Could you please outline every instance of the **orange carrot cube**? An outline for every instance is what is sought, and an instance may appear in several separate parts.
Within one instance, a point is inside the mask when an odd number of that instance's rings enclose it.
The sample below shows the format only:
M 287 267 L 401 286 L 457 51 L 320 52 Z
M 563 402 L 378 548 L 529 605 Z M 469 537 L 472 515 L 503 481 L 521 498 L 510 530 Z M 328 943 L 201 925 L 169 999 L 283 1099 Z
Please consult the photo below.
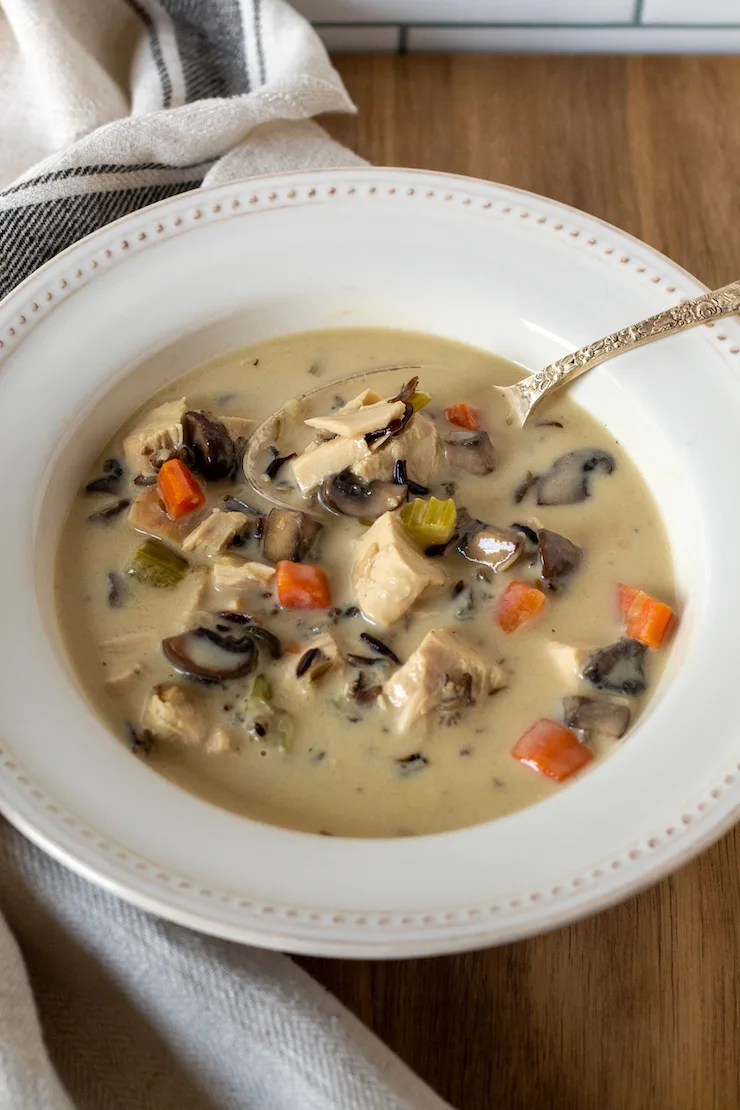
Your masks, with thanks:
M 523 624 L 534 618 L 544 608 L 546 601 L 544 593 L 540 590 L 519 581 L 513 581 L 507 587 L 499 599 L 496 610 L 496 618 L 499 625 L 505 633 L 512 633 Z
M 306 609 L 322 609 L 330 607 L 332 601 L 330 584 L 324 571 L 319 566 L 283 560 L 276 564 L 276 578 L 277 596 L 279 604 L 285 608 Z
M 593 759 L 593 752 L 585 745 L 581 743 L 573 732 L 551 719 L 541 718 L 516 742 L 510 754 L 524 764 L 557 782 L 561 782 L 580 770 Z
M 448 421 L 454 425 L 464 428 L 471 431 L 477 431 L 481 429 L 482 425 L 480 413 L 474 408 L 464 403 L 458 403 L 445 409 L 445 415 Z

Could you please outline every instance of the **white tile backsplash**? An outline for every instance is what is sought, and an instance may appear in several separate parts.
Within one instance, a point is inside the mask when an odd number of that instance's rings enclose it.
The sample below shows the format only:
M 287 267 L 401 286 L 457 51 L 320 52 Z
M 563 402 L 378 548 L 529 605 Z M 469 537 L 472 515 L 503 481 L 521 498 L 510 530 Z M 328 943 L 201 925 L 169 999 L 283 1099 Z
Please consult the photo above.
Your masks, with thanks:
M 698 25 L 712 23 L 731 23 L 740 24 L 740 0 L 644 0 L 642 19 L 646 23 L 685 23 Z
M 715 54 L 740 52 L 740 29 L 668 28 L 634 26 L 621 28 L 482 28 L 409 28 L 407 46 L 409 51 L 439 52 L 534 53 L 660 53 Z
M 590 23 L 631 22 L 634 16 L 636 0 L 291 0 L 292 5 L 314 22 L 347 23 L 357 22 L 424 23 L 556 23 L 583 22 Z
M 392 51 L 399 50 L 509 52 L 740 53 L 740 0 L 291 0 L 295 7 L 314 22 L 329 49 L 349 51 Z

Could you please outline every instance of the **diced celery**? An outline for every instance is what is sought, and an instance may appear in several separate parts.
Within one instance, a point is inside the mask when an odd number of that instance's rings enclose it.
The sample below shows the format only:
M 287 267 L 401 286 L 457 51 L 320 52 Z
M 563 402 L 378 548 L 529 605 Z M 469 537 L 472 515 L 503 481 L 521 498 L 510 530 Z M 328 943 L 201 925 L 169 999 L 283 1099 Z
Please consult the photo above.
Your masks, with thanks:
M 431 395 L 421 391 L 417 391 L 409 398 L 409 403 L 412 407 L 415 413 L 427 406 L 431 400 Z
M 433 497 L 428 500 L 417 498 L 403 506 L 400 512 L 400 517 L 411 537 L 424 548 L 434 545 L 446 543 L 452 536 L 456 521 L 456 509 L 454 500 L 450 499 L 443 501 Z
M 267 703 L 271 701 L 273 694 L 271 685 L 267 677 L 263 674 L 258 674 L 255 678 L 252 687 L 250 698 L 251 702 L 258 701 Z
M 188 568 L 188 561 L 156 539 L 149 539 L 137 550 L 127 573 L 142 584 L 157 588 L 172 588 L 182 580 Z

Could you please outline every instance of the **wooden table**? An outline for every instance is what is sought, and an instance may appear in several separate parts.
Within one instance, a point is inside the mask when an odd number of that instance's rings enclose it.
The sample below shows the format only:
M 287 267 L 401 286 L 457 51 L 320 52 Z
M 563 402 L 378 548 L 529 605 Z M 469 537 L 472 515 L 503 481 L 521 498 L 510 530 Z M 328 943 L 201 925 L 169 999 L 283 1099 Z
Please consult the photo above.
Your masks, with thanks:
M 302 960 L 303 964 L 459 1110 L 736 1110 L 740 1105 L 740 832 L 735 832 L 676 876 L 618 908 L 550 935 L 477 954 L 395 963 Z M 474 175 L 529 189 L 580 207 L 645 239 L 714 287 L 740 277 L 740 58 L 680 58 L 449 56 L 343 56 L 337 61 L 360 117 L 329 120 L 331 133 L 374 163 L 436 169 Z

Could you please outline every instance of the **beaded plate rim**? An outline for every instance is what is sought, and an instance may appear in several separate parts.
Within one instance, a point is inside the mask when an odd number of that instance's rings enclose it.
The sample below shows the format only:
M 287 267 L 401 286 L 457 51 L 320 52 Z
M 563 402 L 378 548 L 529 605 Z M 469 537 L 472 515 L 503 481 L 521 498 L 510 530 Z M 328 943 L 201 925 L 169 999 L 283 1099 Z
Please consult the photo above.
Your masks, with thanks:
M 701 791 L 671 824 L 626 846 L 624 850 L 547 890 L 522 891 L 499 903 L 483 902 L 419 912 L 338 911 L 331 908 L 252 901 L 242 892 L 205 886 L 190 876 L 166 872 L 154 863 L 99 835 L 40 788 L 6 744 L 0 742 L 0 810 L 19 830 L 62 863 L 141 908 L 201 931 L 253 944 L 304 953 L 380 957 L 443 953 L 501 943 L 556 927 L 605 908 L 660 880 L 721 837 L 740 815 L 740 762 L 731 765 L 717 783 Z M 455 204 L 477 216 L 527 221 L 545 233 L 567 236 L 578 249 L 598 251 L 615 266 L 628 268 L 637 280 L 662 287 L 670 298 L 692 296 L 707 289 L 685 270 L 639 240 L 601 220 L 553 200 L 508 186 L 448 174 L 395 168 L 349 169 L 270 175 L 184 193 L 126 216 L 72 245 L 20 284 L 0 304 L 0 366 L 37 324 L 65 300 L 109 268 L 163 240 L 212 222 L 233 219 L 288 205 L 384 201 Z M 731 365 L 740 353 L 740 321 L 733 319 L 705 325 L 713 333 L 705 337 Z M 652 858 L 649 870 L 632 865 Z

